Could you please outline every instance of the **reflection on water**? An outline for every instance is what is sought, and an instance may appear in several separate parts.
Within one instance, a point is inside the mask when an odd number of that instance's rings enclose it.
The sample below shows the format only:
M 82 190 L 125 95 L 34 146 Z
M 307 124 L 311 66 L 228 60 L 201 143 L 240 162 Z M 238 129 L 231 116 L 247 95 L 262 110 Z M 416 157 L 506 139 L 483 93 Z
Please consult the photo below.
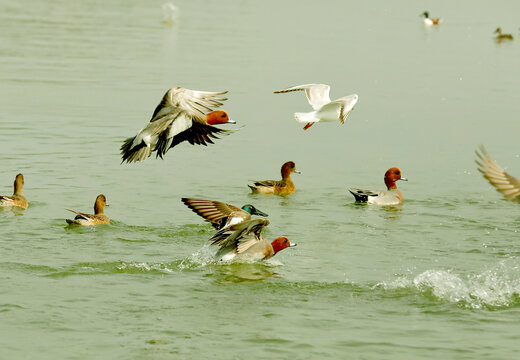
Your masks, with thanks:
M 261 263 L 233 263 L 235 264 L 223 265 L 213 267 L 214 273 L 212 275 L 216 277 L 215 281 L 219 283 L 237 283 L 255 281 L 260 281 L 278 275 L 275 271 L 274 273 L 271 266 L 267 266 Z

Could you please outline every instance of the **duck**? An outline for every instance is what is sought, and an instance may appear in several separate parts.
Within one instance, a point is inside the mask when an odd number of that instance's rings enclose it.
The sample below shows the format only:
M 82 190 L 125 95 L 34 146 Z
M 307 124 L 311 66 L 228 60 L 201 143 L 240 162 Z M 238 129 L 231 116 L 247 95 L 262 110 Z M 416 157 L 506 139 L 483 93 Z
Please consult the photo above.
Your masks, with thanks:
M 218 128 L 212 125 L 225 124 L 235 124 L 236 122 L 230 119 L 228 113 L 223 110 L 213 110 L 213 107 L 219 107 L 228 98 L 220 97 L 228 91 L 211 92 L 191 90 L 179 87 L 175 87 L 168 90 L 154 111 L 151 119 L 147 126 L 140 130 L 137 135 L 126 139 L 121 147 L 122 162 L 130 163 L 142 161 L 151 156 L 152 152 L 156 151 L 156 158 L 162 158 L 169 149 L 185 141 L 193 145 L 202 145 L 213 144 L 212 138 L 218 138 L 217 134 L 229 134 L 234 132 Z
M 441 18 L 433 19 L 429 18 L 429 13 L 428 11 L 424 11 L 421 15 L 422 16 L 424 16 L 424 24 L 428 26 L 435 25 L 439 25 L 442 20 Z
M 480 148 L 475 151 L 477 158 L 475 161 L 478 166 L 478 170 L 491 185 L 495 187 L 497 191 L 504 195 L 506 199 L 517 202 L 520 202 L 520 180 L 512 176 L 499 166 L 489 155 L 483 145 Z
M 274 180 L 270 180 L 258 181 L 253 180 L 254 185 L 248 185 L 253 193 L 271 194 L 280 195 L 286 195 L 291 194 L 295 192 L 295 186 L 291 178 L 291 174 L 294 173 L 300 174 L 301 172 L 296 170 L 294 161 L 288 161 L 282 165 L 281 170 L 282 179 L 278 181 Z
M 290 242 L 288 238 L 284 236 L 278 237 L 270 243 L 262 237 L 261 231 L 270 223 L 268 219 L 253 219 L 251 220 L 243 221 L 220 230 L 209 240 L 212 241 L 212 245 L 218 245 L 219 249 L 215 256 L 220 261 L 233 261 L 252 262 L 269 259 L 285 248 L 297 246 Z
M 314 111 L 310 112 L 297 112 L 294 114 L 296 121 L 307 124 L 302 128 L 305 130 L 309 129 L 312 125 L 318 122 L 332 122 L 339 121 L 342 125 L 344 123 L 358 101 L 358 94 L 353 94 L 331 101 L 329 96 L 330 86 L 323 84 L 305 84 L 274 91 L 275 94 L 285 93 L 299 91 L 304 91 L 308 101 Z
M 395 166 L 386 171 L 384 178 L 384 181 L 387 187 L 387 190 L 364 190 L 356 188 L 349 189 L 350 193 L 355 197 L 356 202 L 360 202 L 381 205 L 397 205 L 403 203 L 403 195 L 397 187 L 395 182 L 399 180 L 407 181 L 407 178 L 402 177 L 401 170 Z
M 24 209 L 28 209 L 28 203 L 27 199 L 23 196 L 24 177 L 22 173 L 16 175 L 14 182 L 14 191 L 12 196 L 0 195 L 0 207 L 18 207 Z
M 267 217 L 268 215 L 251 204 L 247 204 L 239 208 L 230 204 L 222 202 L 211 200 L 188 198 L 181 198 L 182 202 L 198 215 L 202 217 L 209 222 L 216 229 L 221 229 L 242 222 L 250 220 L 252 215 Z
M 500 41 L 503 40 L 513 40 L 513 36 L 510 34 L 503 34 L 502 31 L 501 27 L 498 27 L 495 31 L 494 33 L 498 34 L 497 35 L 495 38 L 495 39 Z
M 67 210 L 77 214 L 73 220 L 69 219 L 66 219 L 66 222 L 70 225 L 92 226 L 106 224 L 110 224 L 110 220 L 104 213 L 104 208 L 106 205 L 106 199 L 105 195 L 101 194 L 96 197 L 94 208 L 94 214 L 88 214 L 68 209 Z

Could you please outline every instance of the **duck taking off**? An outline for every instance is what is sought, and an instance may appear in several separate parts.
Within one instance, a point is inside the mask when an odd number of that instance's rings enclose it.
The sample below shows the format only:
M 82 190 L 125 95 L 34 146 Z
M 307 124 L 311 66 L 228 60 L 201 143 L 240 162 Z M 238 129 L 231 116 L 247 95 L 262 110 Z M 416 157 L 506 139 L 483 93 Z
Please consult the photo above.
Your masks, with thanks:
M 297 91 L 304 91 L 308 101 L 314 111 L 305 113 L 299 112 L 294 113 L 295 119 L 299 122 L 306 123 L 303 129 L 306 130 L 317 122 L 332 122 L 339 121 L 342 125 L 344 123 L 358 101 L 358 94 L 349 95 L 332 101 L 329 96 L 330 86 L 323 84 L 306 84 L 288 88 L 281 90 L 274 91 L 275 94 L 285 93 Z
M 247 204 L 239 208 L 232 205 L 217 201 L 200 199 L 186 198 L 181 198 L 182 202 L 198 215 L 202 217 L 209 222 L 210 222 L 213 227 L 217 229 L 221 229 L 245 221 L 251 220 L 251 215 L 267 217 L 268 215 L 250 204 Z
M 264 260 L 270 258 L 283 249 L 296 246 L 296 244 L 290 242 L 287 237 L 283 236 L 276 238 L 270 243 L 263 238 L 261 232 L 270 222 L 266 219 L 255 219 L 244 221 L 221 230 L 208 240 L 212 241 L 212 245 L 219 245 L 219 249 L 216 254 L 216 258 L 222 261 L 245 261 L 250 262 Z

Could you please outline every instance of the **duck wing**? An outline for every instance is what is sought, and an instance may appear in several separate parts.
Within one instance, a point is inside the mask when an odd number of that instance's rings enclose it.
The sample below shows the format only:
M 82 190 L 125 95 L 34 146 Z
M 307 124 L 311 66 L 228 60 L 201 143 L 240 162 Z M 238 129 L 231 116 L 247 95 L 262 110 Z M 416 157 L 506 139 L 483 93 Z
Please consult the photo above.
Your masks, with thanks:
M 475 152 L 478 158 L 475 160 L 478 166 L 478 169 L 488 181 L 492 185 L 509 200 L 516 201 L 520 201 L 520 181 L 508 173 L 494 162 L 482 145 L 480 149 Z
M 179 87 L 175 87 L 170 89 L 167 91 L 154 111 L 151 121 L 155 121 L 176 109 L 185 112 L 196 120 L 205 123 L 206 119 L 205 114 L 222 105 L 222 102 L 228 99 L 220 96 L 227 93 L 227 91 L 209 92 L 205 91 L 191 90 Z
M 239 208 L 232 205 L 217 201 L 200 199 L 183 198 L 180 200 L 195 213 L 211 223 L 218 226 L 225 224 L 230 216 L 246 219 L 250 218 L 249 213 Z
M 267 187 L 271 188 L 274 187 L 283 188 L 287 186 L 287 184 L 285 181 L 281 180 L 276 181 L 274 180 L 266 180 L 262 181 L 254 181 L 254 185 L 256 186 Z
M 365 190 L 356 188 L 353 188 L 349 189 L 350 193 L 354 196 L 356 201 L 361 202 L 367 202 L 370 196 L 371 197 L 376 197 L 381 195 L 380 191 Z
M 94 215 L 90 214 L 88 214 L 72 210 L 68 209 L 65 209 L 76 214 L 75 220 L 81 219 L 88 220 L 92 220 L 94 217 Z
M 269 224 L 269 220 L 263 219 L 254 219 L 252 220 L 244 221 L 234 225 L 219 230 L 213 237 L 209 239 L 212 243 L 211 245 L 220 245 L 220 251 L 226 248 L 232 248 L 238 253 L 244 252 L 255 244 L 263 240 L 261 234 L 262 229 Z
M 0 203 L 1 203 L 5 206 L 9 205 L 10 204 L 14 204 L 15 199 L 13 197 L 4 195 L 0 195 Z
M 274 91 L 275 94 L 281 93 L 285 93 L 297 91 L 304 91 L 306 95 L 308 102 L 312 106 L 314 110 L 318 110 L 323 106 L 331 101 L 329 95 L 330 90 L 330 86 L 323 84 L 304 84 L 280 90 Z

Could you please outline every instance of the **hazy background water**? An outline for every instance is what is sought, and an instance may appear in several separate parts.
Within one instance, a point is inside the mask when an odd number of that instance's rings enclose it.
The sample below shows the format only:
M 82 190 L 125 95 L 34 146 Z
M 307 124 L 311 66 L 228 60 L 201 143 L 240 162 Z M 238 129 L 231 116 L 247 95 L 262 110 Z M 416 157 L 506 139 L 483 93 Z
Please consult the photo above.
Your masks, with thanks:
M 10 195 L 15 174 L 23 171 L 30 208 L 24 212 L 0 211 L 0 359 L 169 358 L 362 358 L 369 359 L 468 358 L 513 358 L 518 352 L 520 270 L 518 243 L 519 205 L 505 200 L 476 171 L 473 152 L 480 143 L 513 175 L 520 176 L 518 144 L 519 42 L 494 42 L 492 33 L 498 25 L 519 38 L 519 2 L 426 1 L 177 1 L 181 18 L 172 28 L 162 23 L 162 1 L 0 1 L 0 193 Z M 140 164 L 120 165 L 119 146 L 146 124 L 165 90 L 175 85 L 200 90 L 230 90 L 224 107 L 243 129 L 206 148 L 183 144 L 170 151 L 162 161 L 151 158 Z M 206 245 L 213 230 L 179 201 L 182 196 L 216 199 L 238 205 L 253 203 L 271 216 L 266 238 L 286 235 L 299 246 L 281 253 L 266 264 L 214 265 L 211 260 L 214 249 Z M 310 109 L 302 93 L 273 95 L 272 90 L 310 82 L 330 84 L 332 99 L 357 92 L 360 101 L 345 124 L 319 124 L 305 132 L 293 118 L 293 112 Z M 382 188 L 384 171 L 398 165 L 410 182 L 399 184 L 406 200 L 401 207 L 383 208 L 354 205 L 346 187 Z M 250 195 L 246 184 L 249 179 L 278 178 L 281 164 L 292 159 L 303 174 L 293 176 L 298 192 L 286 198 Z M 90 211 L 97 194 L 106 194 L 113 225 L 95 228 L 66 228 L 67 208 Z M 419 14 L 425 10 L 445 20 L 439 28 L 425 28 Z

